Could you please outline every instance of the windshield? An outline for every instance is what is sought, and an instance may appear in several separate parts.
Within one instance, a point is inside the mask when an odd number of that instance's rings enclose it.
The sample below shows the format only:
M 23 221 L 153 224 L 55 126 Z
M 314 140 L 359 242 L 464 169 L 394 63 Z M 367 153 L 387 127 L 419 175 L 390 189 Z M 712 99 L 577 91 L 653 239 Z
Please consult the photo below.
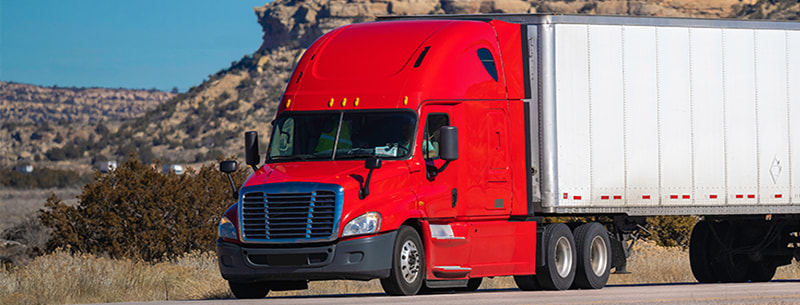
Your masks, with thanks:
M 374 156 L 385 158 L 403 158 L 410 155 L 416 123 L 416 116 L 410 112 L 394 111 L 390 112 L 340 112 L 318 113 L 287 113 L 276 119 L 268 155 L 269 161 L 276 162 L 291 160 L 324 160 L 363 159 Z

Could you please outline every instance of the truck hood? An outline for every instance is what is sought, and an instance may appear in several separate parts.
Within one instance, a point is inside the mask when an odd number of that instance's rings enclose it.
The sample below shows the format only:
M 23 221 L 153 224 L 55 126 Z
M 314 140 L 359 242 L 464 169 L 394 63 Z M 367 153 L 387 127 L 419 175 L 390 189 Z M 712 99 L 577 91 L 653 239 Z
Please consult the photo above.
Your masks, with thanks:
M 364 166 L 364 160 L 342 161 L 296 162 L 265 164 L 245 182 L 244 186 L 258 185 L 266 183 L 297 182 L 311 182 L 335 184 L 341 185 L 346 189 L 359 188 L 369 171 Z M 380 169 L 376 169 L 373 174 L 373 181 L 386 179 L 395 176 L 409 173 L 409 168 L 405 161 L 385 161 Z

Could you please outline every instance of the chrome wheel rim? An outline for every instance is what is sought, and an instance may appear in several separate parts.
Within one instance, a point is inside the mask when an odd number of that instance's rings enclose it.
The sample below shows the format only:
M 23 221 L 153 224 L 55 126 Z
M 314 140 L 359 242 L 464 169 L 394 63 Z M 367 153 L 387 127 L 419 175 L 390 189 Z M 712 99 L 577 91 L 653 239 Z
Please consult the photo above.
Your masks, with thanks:
M 590 261 L 593 273 L 599 277 L 603 276 L 607 268 L 608 263 L 607 250 L 607 246 L 604 240 L 600 236 L 596 236 L 591 240 L 590 251 Z
M 566 237 L 562 236 L 557 240 L 555 250 L 555 262 L 556 270 L 558 274 L 561 278 L 566 278 L 569 274 L 571 270 L 572 266 L 572 262 L 573 258 L 570 243 Z
M 420 265 L 418 249 L 412 240 L 405 241 L 400 250 L 400 264 L 401 274 L 404 280 L 408 283 L 413 283 L 417 278 L 419 274 Z

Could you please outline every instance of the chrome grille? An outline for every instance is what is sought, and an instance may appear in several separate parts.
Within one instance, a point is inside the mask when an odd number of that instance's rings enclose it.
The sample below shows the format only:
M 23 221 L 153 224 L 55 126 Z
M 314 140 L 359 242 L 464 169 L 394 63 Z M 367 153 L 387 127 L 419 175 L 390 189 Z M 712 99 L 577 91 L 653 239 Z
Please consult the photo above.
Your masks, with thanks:
M 336 198 L 335 192 L 318 190 L 310 193 L 279 193 L 251 192 L 244 194 L 242 210 L 244 239 L 250 239 L 275 240 L 318 239 L 330 238 L 334 230 Z

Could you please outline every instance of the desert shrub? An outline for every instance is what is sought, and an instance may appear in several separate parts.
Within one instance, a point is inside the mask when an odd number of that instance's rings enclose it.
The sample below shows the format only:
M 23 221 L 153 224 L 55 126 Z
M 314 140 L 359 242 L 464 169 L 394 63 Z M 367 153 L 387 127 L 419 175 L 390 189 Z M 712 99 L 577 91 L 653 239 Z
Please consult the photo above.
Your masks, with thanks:
M 226 177 L 218 170 L 215 164 L 204 165 L 197 174 L 177 175 L 173 172 L 163 174 L 158 170 L 162 167 L 157 163 L 155 167 L 144 164 L 133 154 L 129 159 L 115 170 L 106 174 L 96 173 L 94 181 L 85 185 L 76 206 L 65 205 L 55 194 L 49 198 L 39 216 L 43 224 L 53 230 L 52 238 L 48 246 L 50 250 L 66 246 L 85 253 L 108 255 L 117 258 L 136 258 L 151 261 L 165 257 L 170 257 L 194 250 L 210 250 L 214 248 L 218 221 L 224 211 L 233 201 L 230 187 Z M 239 184 L 243 182 L 246 175 L 242 168 L 234 174 L 234 180 Z M 193 172 L 190 168 L 187 173 Z
M 687 248 L 689 244 L 689 239 L 691 231 L 698 220 L 698 218 L 694 216 L 656 216 L 646 218 L 652 235 L 648 238 L 655 241 L 658 246 L 675 247 Z

